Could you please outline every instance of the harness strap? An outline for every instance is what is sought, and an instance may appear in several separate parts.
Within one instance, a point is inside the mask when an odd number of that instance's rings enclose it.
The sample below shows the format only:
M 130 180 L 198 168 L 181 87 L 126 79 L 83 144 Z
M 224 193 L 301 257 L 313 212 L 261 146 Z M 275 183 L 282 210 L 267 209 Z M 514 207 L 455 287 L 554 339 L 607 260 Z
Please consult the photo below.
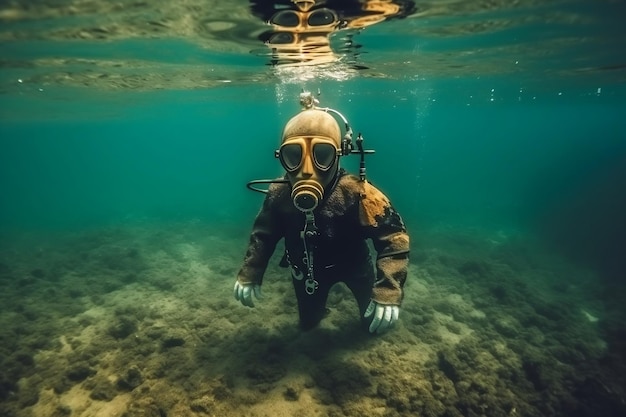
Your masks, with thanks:
M 307 278 L 305 281 L 305 290 L 307 294 L 312 295 L 319 286 L 319 282 L 314 279 L 314 240 L 318 232 L 317 226 L 315 224 L 315 220 L 313 212 L 309 211 L 304 214 L 306 215 L 304 230 L 300 233 L 303 243 L 304 249 L 303 260 L 302 260 L 307 269 Z

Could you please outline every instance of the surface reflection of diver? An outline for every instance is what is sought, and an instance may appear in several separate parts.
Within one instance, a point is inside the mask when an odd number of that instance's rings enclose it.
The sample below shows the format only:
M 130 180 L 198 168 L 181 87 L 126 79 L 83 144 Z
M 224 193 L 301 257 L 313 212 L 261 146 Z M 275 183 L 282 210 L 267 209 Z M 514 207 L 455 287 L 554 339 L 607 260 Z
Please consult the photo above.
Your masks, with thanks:
M 290 269 L 298 305 L 301 329 L 314 328 L 324 316 L 327 297 L 331 288 L 338 282 L 346 284 L 356 298 L 363 324 L 373 333 L 385 332 L 397 320 L 407 274 L 409 239 L 403 221 L 386 196 L 366 180 L 365 155 L 374 151 L 363 150 L 363 137 L 358 135 L 355 150 L 352 141 L 352 131 L 345 117 L 338 111 L 318 106 L 317 100 L 309 93 L 304 92 L 300 97 L 303 110 L 285 124 L 280 147 L 275 153 L 286 172 L 283 178 L 272 180 L 256 180 L 248 182 L 248 187 L 266 194 L 263 205 L 254 223 L 247 252 L 234 288 L 235 298 L 248 307 L 254 306 L 253 295 L 258 297 L 266 268 L 279 240 L 284 238 L 285 252 L 281 265 Z M 339 166 L 339 158 L 352 153 L 360 154 L 361 162 L 358 177 L 349 174 Z M 367 242 L 371 240 L 378 255 L 374 265 Z M 335 116 L 344 123 L 345 131 L 343 137 Z M 270 184 L 268 189 L 256 188 L 260 184 Z
M 271 63 L 275 65 L 314 65 L 332 62 L 338 59 L 330 44 L 330 34 L 345 29 L 359 29 L 388 19 L 405 17 L 415 10 L 414 2 L 410 1 L 334 0 L 312 0 L 304 1 L 292 0 L 270 1 L 257 0 L 250 3 L 253 14 L 272 26 L 258 37 L 271 49 Z M 348 50 L 352 43 L 350 39 L 345 43 Z

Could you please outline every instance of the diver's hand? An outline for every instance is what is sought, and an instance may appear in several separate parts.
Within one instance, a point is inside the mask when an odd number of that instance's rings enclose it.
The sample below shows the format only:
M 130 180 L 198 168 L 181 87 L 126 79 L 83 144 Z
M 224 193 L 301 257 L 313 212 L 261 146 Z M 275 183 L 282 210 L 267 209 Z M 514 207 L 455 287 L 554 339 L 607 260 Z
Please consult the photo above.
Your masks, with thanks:
M 398 320 L 400 307 L 396 305 L 383 305 L 371 300 L 364 314 L 364 318 L 373 317 L 368 332 L 381 334 L 388 330 Z
M 254 307 L 254 304 L 252 295 L 254 295 L 256 299 L 261 299 L 262 295 L 260 285 L 256 284 L 242 284 L 236 281 L 234 288 L 234 296 L 236 300 L 241 302 L 245 306 Z

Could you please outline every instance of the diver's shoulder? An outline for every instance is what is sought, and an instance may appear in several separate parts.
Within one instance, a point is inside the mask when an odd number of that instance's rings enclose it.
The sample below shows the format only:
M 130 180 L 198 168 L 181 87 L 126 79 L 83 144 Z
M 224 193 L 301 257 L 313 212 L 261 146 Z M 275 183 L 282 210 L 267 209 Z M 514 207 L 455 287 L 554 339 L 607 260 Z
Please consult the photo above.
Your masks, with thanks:
M 333 195 L 334 194 L 340 195 L 342 200 L 347 204 L 349 204 L 358 200 L 358 196 L 362 193 L 362 183 L 358 177 L 343 170 L 340 173 Z
M 273 193 L 278 193 L 283 192 L 289 188 L 289 184 L 286 182 L 284 177 L 279 177 L 272 180 L 275 181 L 271 183 L 268 188 L 268 192 Z
M 342 168 L 339 173 L 339 177 L 337 183 L 338 186 L 343 187 L 351 187 L 357 185 L 358 185 L 359 181 L 360 181 L 358 177 L 346 171 Z
M 387 196 L 367 179 L 362 179 L 355 175 L 345 172 L 338 180 L 338 188 L 345 194 L 356 194 L 362 196 L 379 197 L 385 200 L 389 200 Z
M 288 183 L 284 182 L 284 178 L 276 178 L 276 182 L 270 184 L 267 193 L 267 197 L 272 200 L 281 200 L 290 197 L 290 187 Z
M 344 170 L 340 175 L 338 182 L 338 186 L 343 189 L 356 190 L 362 192 L 365 190 L 370 190 L 380 192 L 370 181 L 366 179 L 362 179 L 357 176 L 350 173 Z

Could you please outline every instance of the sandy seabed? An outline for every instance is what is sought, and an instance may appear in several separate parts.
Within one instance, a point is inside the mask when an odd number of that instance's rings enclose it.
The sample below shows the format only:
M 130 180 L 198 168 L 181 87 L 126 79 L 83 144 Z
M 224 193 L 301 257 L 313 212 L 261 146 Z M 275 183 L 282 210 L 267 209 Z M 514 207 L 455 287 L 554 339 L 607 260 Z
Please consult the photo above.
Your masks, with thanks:
M 607 302 L 606 288 L 594 272 L 571 264 L 526 237 L 452 230 L 443 227 L 413 238 L 410 273 L 398 326 L 383 336 L 371 336 L 360 330 L 356 304 L 347 289 L 335 286 L 327 306 L 332 310 L 317 329 L 304 333 L 298 330 L 296 305 L 288 274 L 278 266 L 279 252 L 272 261 L 263 284 L 264 296 L 253 310 L 235 302 L 231 290 L 246 247 L 248 232 L 212 228 L 197 221 L 183 224 L 131 225 L 46 237 L 30 235 L 3 239 L 0 246 L 0 415 L 8 417 L 76 417 L 121 416 L 125 417 L 224 416 L 274 417 L 405 416 L 626 416 L 623 311 L 619 302 Z

